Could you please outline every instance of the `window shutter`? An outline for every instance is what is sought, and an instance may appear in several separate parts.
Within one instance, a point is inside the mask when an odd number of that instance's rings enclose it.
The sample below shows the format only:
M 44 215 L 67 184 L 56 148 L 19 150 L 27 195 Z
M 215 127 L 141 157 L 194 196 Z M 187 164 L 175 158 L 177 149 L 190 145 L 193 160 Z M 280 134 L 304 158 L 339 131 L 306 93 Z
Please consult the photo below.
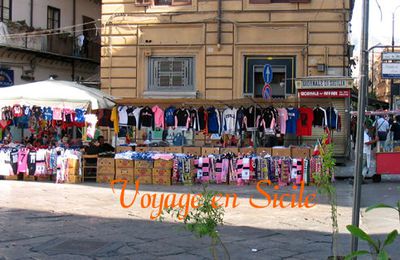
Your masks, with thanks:
M 172 0 L 172 5 L 191 5 L 192 3 L 192 1 L 190 0 Z
M 135 4 L 141 6 L 145 6 L 152 5 L 153 1 L 154 0 L 136 0 Z

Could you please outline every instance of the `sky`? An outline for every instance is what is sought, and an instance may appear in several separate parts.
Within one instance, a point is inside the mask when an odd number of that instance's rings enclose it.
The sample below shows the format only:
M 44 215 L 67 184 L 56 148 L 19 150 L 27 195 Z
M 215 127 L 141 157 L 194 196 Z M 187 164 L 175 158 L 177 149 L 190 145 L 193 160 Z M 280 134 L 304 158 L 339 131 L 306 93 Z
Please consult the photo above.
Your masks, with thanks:
M 392 31 L 392 14 L 395 8 L 400 5 L 400 0 L 370 0 L 370 7 L 369 40 L 369 48 L 379 43 L 383 45 L 391 45 Z M 353 46 L 355 45 L 354 55 L 359 56 L 360 49 L 359 46 L 361 34 L 361 6 L 362 0 L 356 0 L 353 16 L 351 29 L 352 31 L 351 37 Z M 396 10 L 395 31 L 395 45 L 400 45 L 400 7 Z M 377 2 L 380 6 L 382 11 L 382 17 L 380 11 Z M 329 0 L 334 1 L 336 0 Z

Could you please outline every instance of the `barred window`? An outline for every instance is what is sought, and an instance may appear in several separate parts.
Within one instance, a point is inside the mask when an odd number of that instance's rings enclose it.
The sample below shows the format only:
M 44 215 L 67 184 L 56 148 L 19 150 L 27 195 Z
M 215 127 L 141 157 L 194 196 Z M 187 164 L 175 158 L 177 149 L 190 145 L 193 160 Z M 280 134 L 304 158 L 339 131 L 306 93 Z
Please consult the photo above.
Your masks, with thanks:
M 7 21 L 11 20 L 11 0 L 0 0 L 0 22 L 5 21 Z
M 173 90 L 180 91 L 194 91 L 194 58 L 190 57 L 149 57 L 149 91 L 169 91 Z

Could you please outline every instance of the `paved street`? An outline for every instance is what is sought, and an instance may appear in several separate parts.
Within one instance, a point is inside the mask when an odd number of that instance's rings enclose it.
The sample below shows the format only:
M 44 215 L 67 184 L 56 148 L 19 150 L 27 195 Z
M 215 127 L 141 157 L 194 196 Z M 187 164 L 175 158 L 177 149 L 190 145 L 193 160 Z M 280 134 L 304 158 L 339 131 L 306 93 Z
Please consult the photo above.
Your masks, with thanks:
M 151 209 L 141 209 L 138 200 L 130 209 L 123 209 L 119 203 L 119 188 L 114 195 L 109 185 L 100 185 L 95 183 L 75 185 L 32 182 L 0 181 L 0 259 L 212 259 L 209 248 L 210 242 L 207 238 L 197 239 L 191 234 L 183 230 L 181 225 L 167 219 L 163 222 L 151 221 L 149 216 Z M 228 247 L 232 259 L 326 259 L 330 254 L 330 208 L 323 197 L 318 196 L 318 205 L 309 209 L 275 209 L 271 208 L 255 209 L 249 205 L 249 197 L 253 195 L 257 198 L 254 202 L 261 205 L 264 199 L 253 186 L 239 187 L 218 185 L 210 188 L 223 192 L 238 193 L 240 205 L 236 208 L 227 208 L 225 218 L 225 225 L 220 230 L 221 237 Z M 363 208 L 378 202 L 393 203 L 400 197 L 400 177 L 385 177 L 382 183 L 363 185 Z M 351 220 L 352 186 L 345 180 L 336 182 L 338 192 L 340 235 L 340 253 L 348 253 L 350 237 L 345 227 Z M 397 214 L 386 209 L 362 214 L 362 227 L 371 234 L 378 235 L 384 234 L 400 226 Z M 175 186 L 166 187 L 142 185 L 140 189 L 140 197 L 145 193 L 166 192 L 187 193 L 199 187 Z M 394 259 L 400 259 L 399 240 L 388 249 Z M 306 195 L 315 192 L 314 187 L 306 187 Z M 276 193 L 292 192 L 291 188 L 284 188 Z M 133 185 L 127 193 L 131 198 L 133 194 Z M 269 187 L 267 193 L 274 193 L 273 189 Z M 365 244 L 361 241 L 361 247 L 366 248 Z

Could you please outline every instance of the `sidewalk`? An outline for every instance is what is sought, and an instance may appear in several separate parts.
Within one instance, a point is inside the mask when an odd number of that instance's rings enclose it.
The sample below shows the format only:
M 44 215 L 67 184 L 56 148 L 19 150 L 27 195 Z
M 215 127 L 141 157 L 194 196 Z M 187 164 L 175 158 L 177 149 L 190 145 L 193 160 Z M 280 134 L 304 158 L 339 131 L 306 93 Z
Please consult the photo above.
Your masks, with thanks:
M 0 199 L 0 259 L 212 259 L 209 248 L 210 242 L 207 238 L 198 239 L 182 229 L 182 225 L 166 221 L 161 223 L 149 220 L 150 209 L 141 209 L 137 202 L 132 208 L 124 209 L 119 205 L 119 197 L 106 185 L 91 184 L 71 185 L 59 185 L 48 183 L 7 181 L 0 181 L 1 194 Z M 221 237 L 228 247 L 232 259 L 326 259 L 330 254 L 330 207 L 322 198 L 318 197 L 318 205 L 310 209 L 256 209 L 249 206 L 248 199 L 253 195 L 257 198 L 256 202 L 262 204 L 264 198 L 256 191 L 255 186 L 238 187 L 234 186 L 212 185 L 211 189 L 217 189 L 222 192 L 237 192 L 240 205 L 234 209 L 226 209 L 225 224 L 220 230 Z M 351 223 L 352 186 L 344 181 L 337 181 L 340 236 L 340 251 L 342 255 L 349 252 L 350 237 L 344 226 Z M 389 182 L 384 179 L 382 183 L 363 185 L 363 208 L 379 201 L 391 203 L 400 197 L 400 190 L 396 190 L 400 183 L 400 179 Z M 396 214 L 386 210 L 362 215 L 362 226 L 373 234 L 385 234 L 395 228 L 400 226 Z M 141 193 L 168 192 L 185 193 L 190 192 L 192 188 L 185 186 L 143 186 L 139 189 Z M 400 259 L 400 252 L 396 246 L 392 246 L 389 250 L 393 259 Z M 306 194 L 314 192 L 314 187 L 306 187 Z M 289 192 L 287 188 L 277 193 Z M 360 242 L 361 248 L 366 248 L 365 244 Z M 133 195 L 132 189 L 127 193 Z M 268 192 L 273 193 L 271 187 Z

